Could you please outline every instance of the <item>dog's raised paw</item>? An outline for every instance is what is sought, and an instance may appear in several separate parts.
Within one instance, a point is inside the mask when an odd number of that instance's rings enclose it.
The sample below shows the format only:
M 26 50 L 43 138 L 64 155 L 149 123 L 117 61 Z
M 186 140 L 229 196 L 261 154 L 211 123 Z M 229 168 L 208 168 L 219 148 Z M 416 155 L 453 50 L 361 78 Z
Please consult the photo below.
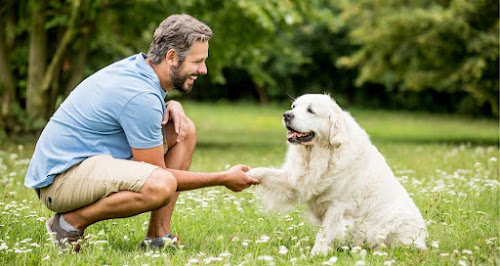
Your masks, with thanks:
M 245 173 L 249 176 L 256 179 L 261 180 L 266 176 L 268 171 L 267 172 L 266 168 L 252 168 L 252 169 Z

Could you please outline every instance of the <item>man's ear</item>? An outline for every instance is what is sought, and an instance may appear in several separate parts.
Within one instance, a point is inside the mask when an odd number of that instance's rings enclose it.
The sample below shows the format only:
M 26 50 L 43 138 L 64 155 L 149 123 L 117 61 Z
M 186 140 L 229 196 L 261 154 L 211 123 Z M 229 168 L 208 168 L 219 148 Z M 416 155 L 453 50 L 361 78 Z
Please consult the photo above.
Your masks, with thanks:
M 344 121 L 343 112 L 340 108 L 336 107 L 338 108 L 334 108 L 330 114 L 329 119 L 330 124 L 329 137 L 329 141 L 331 145 L 335 148 L 339 148 L 341 144 L 346 141 L 348 136 L 347 135 L 346 128 L 344 124 Z
M 170 49 L 165 56 L 166 62 L 171 66 L 176 66 L 177 64 L 177 53 L 174 49 Z

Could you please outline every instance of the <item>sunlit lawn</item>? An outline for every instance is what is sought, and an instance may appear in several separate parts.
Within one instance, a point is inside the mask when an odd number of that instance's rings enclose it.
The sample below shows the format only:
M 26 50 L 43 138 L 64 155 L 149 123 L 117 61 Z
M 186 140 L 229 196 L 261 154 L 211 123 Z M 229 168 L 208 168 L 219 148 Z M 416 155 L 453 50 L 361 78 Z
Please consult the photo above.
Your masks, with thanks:
M 148 218 L 147 213 L 132 218 L 100 222 L 86 229 L 87 236 L 81 254 L 68 254 L 52 247 L 43 224 L 53 214 L 39 203 L 34 192 L 25 188 L 22 184 L 34 143 L 27 139 L 0 143 L 0 265 L 170 265 L 225 265 L 269 265 L 329 265 L 333 263 L 340 265 L 426 264 L 437 265 L 495 265 L 500 263 L 499 180 L 499 126 L 497 121 L 463 118 L 452 116 L 361 110 L 356 109 L 351 112 L 370 135 L 374 143 L 384 155 L 400 181 L 411 195 L 428 223 L 428 251 L 418 251 L 407 248 L 372 250 L 349 246 L 340 247 L 326 256 L 309 257 L 317 228 L 309 222 L 303 206 L 287 213 L 263 213 L 252 189 L 236 194 L 222 188 L 210 188 L 182 193 L 174 217 L 173 232 L 181 237 L 182 245 L 177 248 L 168 248 L 162 251 L 141 251 L 138 246 L 145 234 Z M 186 103 L 185 111 L 198 125 L 198 146 L 192 165 L 192 171 L 220 171 L 239 162 L 251 166 L 281 166 L 286 149 L 285 132 L 281 125 L 281 116 L 287 106 L 260 107 L 256 105 L 217 103 L 210 104 Z

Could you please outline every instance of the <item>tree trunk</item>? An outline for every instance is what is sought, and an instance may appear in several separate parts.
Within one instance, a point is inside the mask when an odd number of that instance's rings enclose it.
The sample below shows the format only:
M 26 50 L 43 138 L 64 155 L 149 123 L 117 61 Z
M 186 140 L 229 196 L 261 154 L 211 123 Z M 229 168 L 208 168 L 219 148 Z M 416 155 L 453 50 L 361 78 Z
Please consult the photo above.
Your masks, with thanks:
M 46 92 L 49 88 L 55 76 L 55 72 L 59 70 L 58 66 L 60 66 L 65 51 L 73 37 L 75 30 L 76 19 L 77 19 L 80 7 L 80 0 L 73 0 L 71 13 L 67 28 L 60 42 L 52 59 L 44 76 L 43 81 L 41 88 L 41 92 Z
M 40 0 L 38 1 L 32 1 L 29 3 L 31 10 L 32 23 L 31 25 L 29 41 L 29 57 L 28 70 L 26 110 L 29 114 L 39 117 L 45 114 L 45 106 L 44 102 L 45 98 L 41 89 L 46 63 L 46 54 L 47 42 L 45 26 L 46 20 L 46 0 Z
M 3 93 L 1 96 L 1 117 L 5 120 L 10 114 L 11 109 L 11 105 L 17 103 L 15 91 L 14 80 L 12 72 L 9 66 L 9 62 L 8 55 L 6 51 L 5 43 L 7 43 L 4 34 L 3 27 L 0 27 L 0 89 L 3 89 Z M 0 12 L 0 22 L 3 22 L 3 19 Z
M 269 100 L 266 91 L 261 86 L 255 83 L 255 88 L 257 93 L 259 97 L 259 101 L 262 105 L 266 105 L 269 104 Z
M 71 64 L 71 74 L 68 82 L 65 89 L 64 96 L 66 97 L 82 80 L 84 78 L 87 61 L 88 53 L 90 49 L 90 33 L 93 32 L 93 25 L 89 25 L 87 28 L 83 29 L 80 45 L 76 58 Z

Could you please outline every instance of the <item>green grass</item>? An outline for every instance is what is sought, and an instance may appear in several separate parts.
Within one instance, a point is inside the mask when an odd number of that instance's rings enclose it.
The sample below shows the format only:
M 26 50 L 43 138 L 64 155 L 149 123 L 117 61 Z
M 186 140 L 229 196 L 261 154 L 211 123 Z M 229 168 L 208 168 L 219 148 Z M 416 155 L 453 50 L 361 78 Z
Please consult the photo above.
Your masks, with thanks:
M 392 263 L 399 265 L 498 265 L 500 252 L 499 191 L 499 124 L 495 121 L 470 119 L 452 116 L 364 110 L 354 109 L 352 114 L 371 136 L 373 142 L 384 155 L 400 181 L 412 196 L 427 222 L 429 234 L 427 251 L 419 251 L 408 248 L 384 249 L 377 251 L 347 247 L 342 251 L 332 251 L 327 256 L 310 257 L 309 253 L 315 237 L 316 227 L 309 222 L 303 205 L 288 213 L 263 212 L 252 189 L 239 193 L 233 193 L 223 188 L 209 188 L 182 193 L 173 220 L 173 231 L 181 237 L 184 246 L 157 251 L 141 251 L 138 247 L 145 234 L 148 215 L 144 214 L 130 218 L 100 222 L 87 228 L 87 235 L 81 254 L 68 254 L 52 247 L 44 227 L 45 220 L 54 214 L 39 203 L 34 192 L 25 188 L 22 183 L 35 141 L 7 142 L 1 143 L 0 164 L 0 265 L 187 265 L 206 265 L 242 264 L 249 265 L 320 265 L 335 256 L 337 265 L 352 265 L 356 264 L 377 265 Z M 286 106 L 261 107 L 257 105 L 216 103 L 212 104 L 185 103 L 186 112 L 198 126 L 198 145 L 192 165 L 192 171 L 221 171 L 234 164 L 242 163 L 251 166 L 281 166 L 286 150 L 285 131 L 281 125 L 281 116 Z M 287 250 L 286 254 L 280 254 L 280 250 Z

